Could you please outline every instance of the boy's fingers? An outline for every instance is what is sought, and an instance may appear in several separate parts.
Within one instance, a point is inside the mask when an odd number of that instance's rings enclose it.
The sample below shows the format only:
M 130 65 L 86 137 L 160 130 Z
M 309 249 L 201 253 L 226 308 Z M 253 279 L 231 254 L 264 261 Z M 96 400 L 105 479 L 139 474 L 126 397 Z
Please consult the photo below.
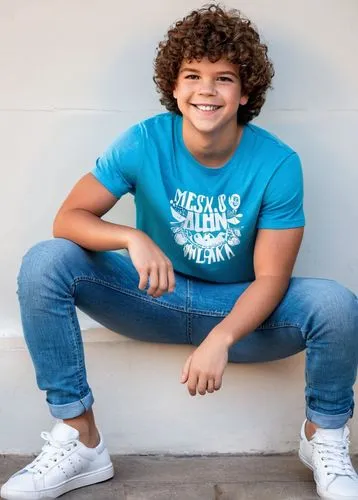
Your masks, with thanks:
M 188 383 L 187 384 L 189 393 L 193 396 L 195 396 L 198 382 L 198 377 L 196 373 L 192 370 L 190 374 L 189 375 Z
M 213 393 L 215 389 L 214 383 L 215 385 L 214 379 L 209 379 L 207 385 L 207 392 L 209 393 Z
M 148 281 L 148 270 L 141 270 L 139 273 L 139 278 L 140 278 L 138 287 L 140 290 L 144 290 L 146 288 Z
M 206 394 L 208 383 L 207 377 L 205 375 L 201 374 L 199 377 L 199 379 L 197 385 L 197 389 L 199 394 L 204 395 Z
M 158 268 L 152 268 L 150 272 L 149 279 L 150 286 L 147 292 L 150 295 L 152 295 L 157 291 L 159 283 L 159 273 Z
M 185 363 L 183 368 L 182 371 L 181 379 L 181 383 L 185 383 L 187 381 L 190 367 L 191 360 L 192 356 L 189 356 Z
M 175 288 L 175 276 L 173 268 L 171 264 L 168 267 L 168 290 L 169 292 L 173 292 Z
M 159 276 L 159 288 L 156 295 L 158 296 L 164 294 L 168 289 L 168 282 L 167 269 L 165 264 L 164 264 L 160 267 Z
M 216 377 L 214 383 L 214 388 L 215 390 L 219 390 L 221 388 L 222 384 L 222 377 Z
M 153 297 L 157 297 L 161 296 L 165 293 L 169 292 L 173 292 L 175 287 L 175 275 L 170 260 L 169 263 L 165 263 L 160 267 L 159 272 L 159 285 L 157 291 L 153 295 Z

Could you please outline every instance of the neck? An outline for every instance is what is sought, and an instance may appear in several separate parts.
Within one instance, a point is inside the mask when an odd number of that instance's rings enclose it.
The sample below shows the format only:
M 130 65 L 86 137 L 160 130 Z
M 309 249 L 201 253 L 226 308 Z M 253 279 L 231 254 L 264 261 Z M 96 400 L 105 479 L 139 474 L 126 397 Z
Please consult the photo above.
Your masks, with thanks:
M 183 119 L 183 139 L 187 148 L 190 152 L 198 161 L 206 166 L 213 168 L 223 166 L 231 157 L 239 144 L 243 131 L 243 127 L 236 124 L 214 133 L 203 133 L 191 127 Z

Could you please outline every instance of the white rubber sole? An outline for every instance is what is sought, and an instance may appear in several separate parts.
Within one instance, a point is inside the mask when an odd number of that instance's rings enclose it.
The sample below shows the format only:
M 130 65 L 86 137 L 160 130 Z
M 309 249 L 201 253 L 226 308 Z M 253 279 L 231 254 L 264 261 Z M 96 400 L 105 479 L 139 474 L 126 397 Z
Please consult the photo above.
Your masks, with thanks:
M 112 463 L 107 466 L 94 472 L 86 473 L 76 476 L 58 486 L 42 490 L 37 492 L 23 491 L 10 490 L 6 487 L 6 483 L 1 489 L 1 497 L 5 500 L 41 500 L 47 498 L 56 498 L 72 490 L 98 483 L 112 478 L 114 474 L 113 464 Z
M 313 467 L 312 466 L 301 453 L 301 451 L 299 451 L 298 455 L 301 462 L 308 468 L 312 471 L 313 471 Z
M 318 485 L 316 485 L 316 489 L 318 496 L 325 500 L 357 500 L 357 497 L 353 497 L 341 496 L 334 495 L 320 489 Z M 300 461 L 308 468 L 312 471 L 313 471 L 313 467 L 311 465 L 300 452 L 298 453 Z

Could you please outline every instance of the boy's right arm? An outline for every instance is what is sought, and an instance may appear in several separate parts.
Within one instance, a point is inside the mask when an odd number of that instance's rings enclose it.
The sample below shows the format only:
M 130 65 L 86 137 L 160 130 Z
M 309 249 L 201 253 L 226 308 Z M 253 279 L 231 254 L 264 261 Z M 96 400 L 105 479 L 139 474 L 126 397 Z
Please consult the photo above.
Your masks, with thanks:
M 64 238 L 71 240 L 87 249 L 97 251 L 113 250 L 127 247 L 128 236 L 132 228 L 115 224 L 101 220 L 101 217 L 107 213 L 115 204 L 119 200 L 114 196 L 91 174 L 87 174 L 79 180 L 61 206 L 55 218 L 53 226 L 53 236 Z
M 139 288 L 144 290 L 149 280 L 150 286 L 147 293 L 154 297 L 158 297 L 167 291 L 172 292 L 175 286 L 175 280 L 173 268 L 171 262 L 154 242 L 142 231 L 126 226 L 104 221 L 100 218 L 114 206 L 118 199 L 107 190 L 90 172 L 79 180 L 61 206 L 55 218 L 53 226 L 53 237 L 68 239 L 89 250 L 98 251 L 114 250 L 126 248 L 139 275 Z

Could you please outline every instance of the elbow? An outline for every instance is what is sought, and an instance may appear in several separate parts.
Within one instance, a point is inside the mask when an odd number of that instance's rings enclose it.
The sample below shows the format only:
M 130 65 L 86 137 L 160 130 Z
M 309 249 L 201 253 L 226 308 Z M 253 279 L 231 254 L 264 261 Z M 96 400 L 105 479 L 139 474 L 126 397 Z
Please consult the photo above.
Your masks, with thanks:
M 52 227 L 52 236 L 55 238 L 61 237 L 59 235 L 58 229 L 56 224 L 56 220 L 55 220 Z
M 61 217 L 59 213 L 58 213 L 55 218 L 53 222 L 52 229 L 52 234 L 54 238 L 64 237 L 63 236 L 63 232 L 61 232 Z

